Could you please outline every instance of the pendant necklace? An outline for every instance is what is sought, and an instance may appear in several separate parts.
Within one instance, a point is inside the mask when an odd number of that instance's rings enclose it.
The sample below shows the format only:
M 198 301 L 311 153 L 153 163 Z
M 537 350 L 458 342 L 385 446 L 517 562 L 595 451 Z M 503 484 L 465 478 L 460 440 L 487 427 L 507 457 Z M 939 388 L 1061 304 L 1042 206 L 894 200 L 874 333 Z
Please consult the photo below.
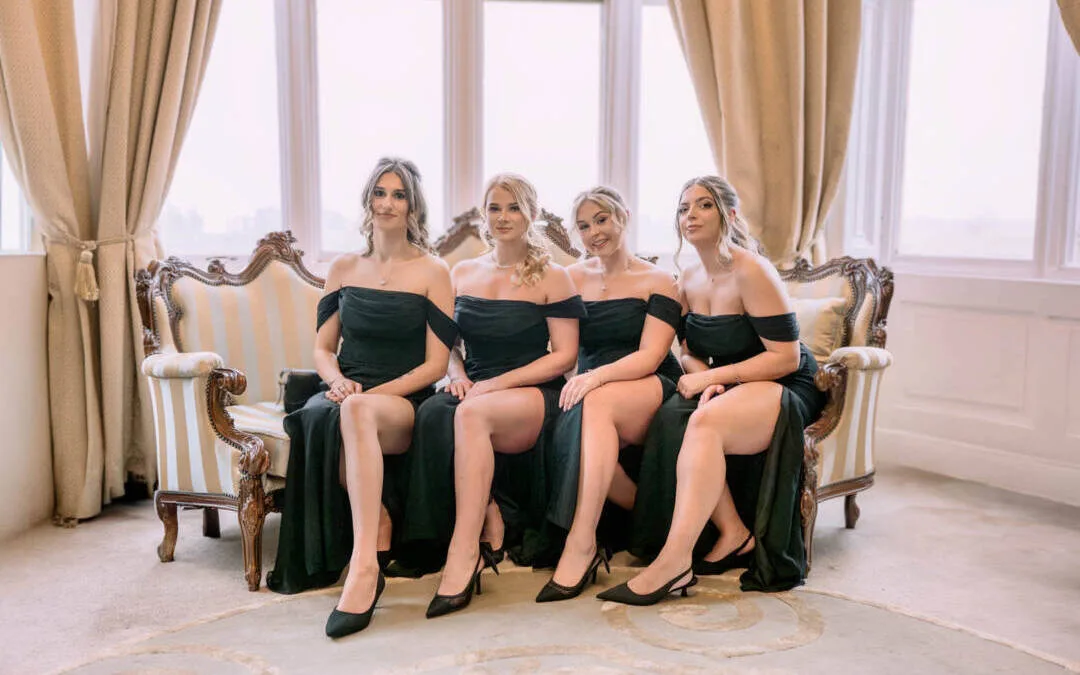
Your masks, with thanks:
M 602 261 L 600 267 L 601 287 L 601 291 L 605 293 L 608 289 L 607 282 L 607 277 Z M 624 267 L 623 271 L 628 272 L 630 268 L 630 260 L 631 259 L 627 258 Z

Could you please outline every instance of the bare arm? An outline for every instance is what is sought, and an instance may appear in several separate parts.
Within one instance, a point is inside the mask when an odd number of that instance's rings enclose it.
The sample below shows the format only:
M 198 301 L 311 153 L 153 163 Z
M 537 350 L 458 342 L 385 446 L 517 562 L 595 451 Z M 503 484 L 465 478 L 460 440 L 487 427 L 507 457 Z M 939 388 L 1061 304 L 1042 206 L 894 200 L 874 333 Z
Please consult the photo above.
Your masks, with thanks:
M 429 324 L 426 331 L 425 359 L 422 364 L 405 374 L 371 389 L 367 393 L 374 393 L 401 396 L 405 396 L 437 382 L 447 372 L 450 350 L 438 337 Z M 441 261 L 436 261 L 431 273 L 427 294 L 428 299 L 447 316 L 453 316 L 453 295 L 448 267 Z
M 340 312 L 335 312 L 318 330 L 316 337 L 314 349 L 314 360 L 318 374 L 333 389 L 333 385 L 346 379 L 339 367 L 337 356 L 341 335 Z M 342 285 L 342 277 L 344 270 L 349 265 L 349 259 L 345 256 L 341 256 L 333 261 L 329 270 L 324 288 L 325 294 L 335 293 L 339 291 Z M 350 383 L 345 393 L 358 393 L 360 389 L 358 383 Z
M 675 336 L 675 328 L 655 316 L 647 315 L 643 329 L 638 350 L 609 364 L 597 368 L 592 371 L 599 379 L 599 384 L 615 381 L 630 381 L 640 379 L 654 373 L 669 352 Z M 678 291 L 673 281 L 668 277 L 661 280 L 651 292 L 679 302 Z

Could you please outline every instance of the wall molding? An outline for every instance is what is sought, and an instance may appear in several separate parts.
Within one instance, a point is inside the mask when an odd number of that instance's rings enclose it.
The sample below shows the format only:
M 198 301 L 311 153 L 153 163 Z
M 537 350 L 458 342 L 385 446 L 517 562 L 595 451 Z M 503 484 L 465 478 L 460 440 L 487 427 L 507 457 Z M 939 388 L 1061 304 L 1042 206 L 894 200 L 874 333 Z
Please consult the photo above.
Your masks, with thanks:
M 1022 455 L 953 440 L 896 429 L 879 428 L 875 434 L 878 465 L 902 465 L 965 480 L 974 481 L 1010 491 L 1051 500 L 1080 507 L 1080 467 L 1032 455 Z

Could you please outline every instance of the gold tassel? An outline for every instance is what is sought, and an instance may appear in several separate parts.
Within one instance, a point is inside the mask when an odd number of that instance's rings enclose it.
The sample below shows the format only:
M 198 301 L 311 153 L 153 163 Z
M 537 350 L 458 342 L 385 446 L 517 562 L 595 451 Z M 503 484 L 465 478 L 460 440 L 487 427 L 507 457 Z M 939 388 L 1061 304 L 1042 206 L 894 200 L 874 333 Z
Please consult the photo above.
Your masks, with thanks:
M 90 250 L 83 250 L 80 254 L 79 261 L 77 265 L 75 287 L 74 289 L 79 298 L 85 301 L 92 302 L 99 300 L 99 289 L 96 281 L 96 277 L 93 262 L 93 252 Z

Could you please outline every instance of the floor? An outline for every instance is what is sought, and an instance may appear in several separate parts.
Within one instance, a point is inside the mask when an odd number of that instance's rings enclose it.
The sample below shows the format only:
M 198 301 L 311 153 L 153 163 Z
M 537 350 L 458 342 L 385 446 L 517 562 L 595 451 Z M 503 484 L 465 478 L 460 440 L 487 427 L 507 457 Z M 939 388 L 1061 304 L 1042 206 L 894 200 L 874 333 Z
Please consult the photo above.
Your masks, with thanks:
M 901 467 L 880 468 L 876 486 L 858 498 L 863 515 L 854 531 L 843 528 L 843 500 L 822 504 L 815 539 L 814 566 L 806 588 L 819 595 L 858 599 L 861 603 L 894 609 L 1003 643 L 1080 673 L 1080 532 L 1080 509 Z M 175 563 L 159 564 L 154 550 L 162 531 L 150 502 L 109 506 L 100 517 L 68 530 L 44 524 L 0 546 L 0 673 L 52 672 L 83 662 L 90 656 L 123 644 L 131 644 L 200 618 L 266 604 L 277 597 L 268 592 L 249 593 L 243 580 L 238 528 L 234 519 L 223 513 L 221 540 L 203 539 L 199 512 L 181 512 Z M 271 518 L 265 531 L 264 568 L 272 567 L 277 531 L 276 517 Z

